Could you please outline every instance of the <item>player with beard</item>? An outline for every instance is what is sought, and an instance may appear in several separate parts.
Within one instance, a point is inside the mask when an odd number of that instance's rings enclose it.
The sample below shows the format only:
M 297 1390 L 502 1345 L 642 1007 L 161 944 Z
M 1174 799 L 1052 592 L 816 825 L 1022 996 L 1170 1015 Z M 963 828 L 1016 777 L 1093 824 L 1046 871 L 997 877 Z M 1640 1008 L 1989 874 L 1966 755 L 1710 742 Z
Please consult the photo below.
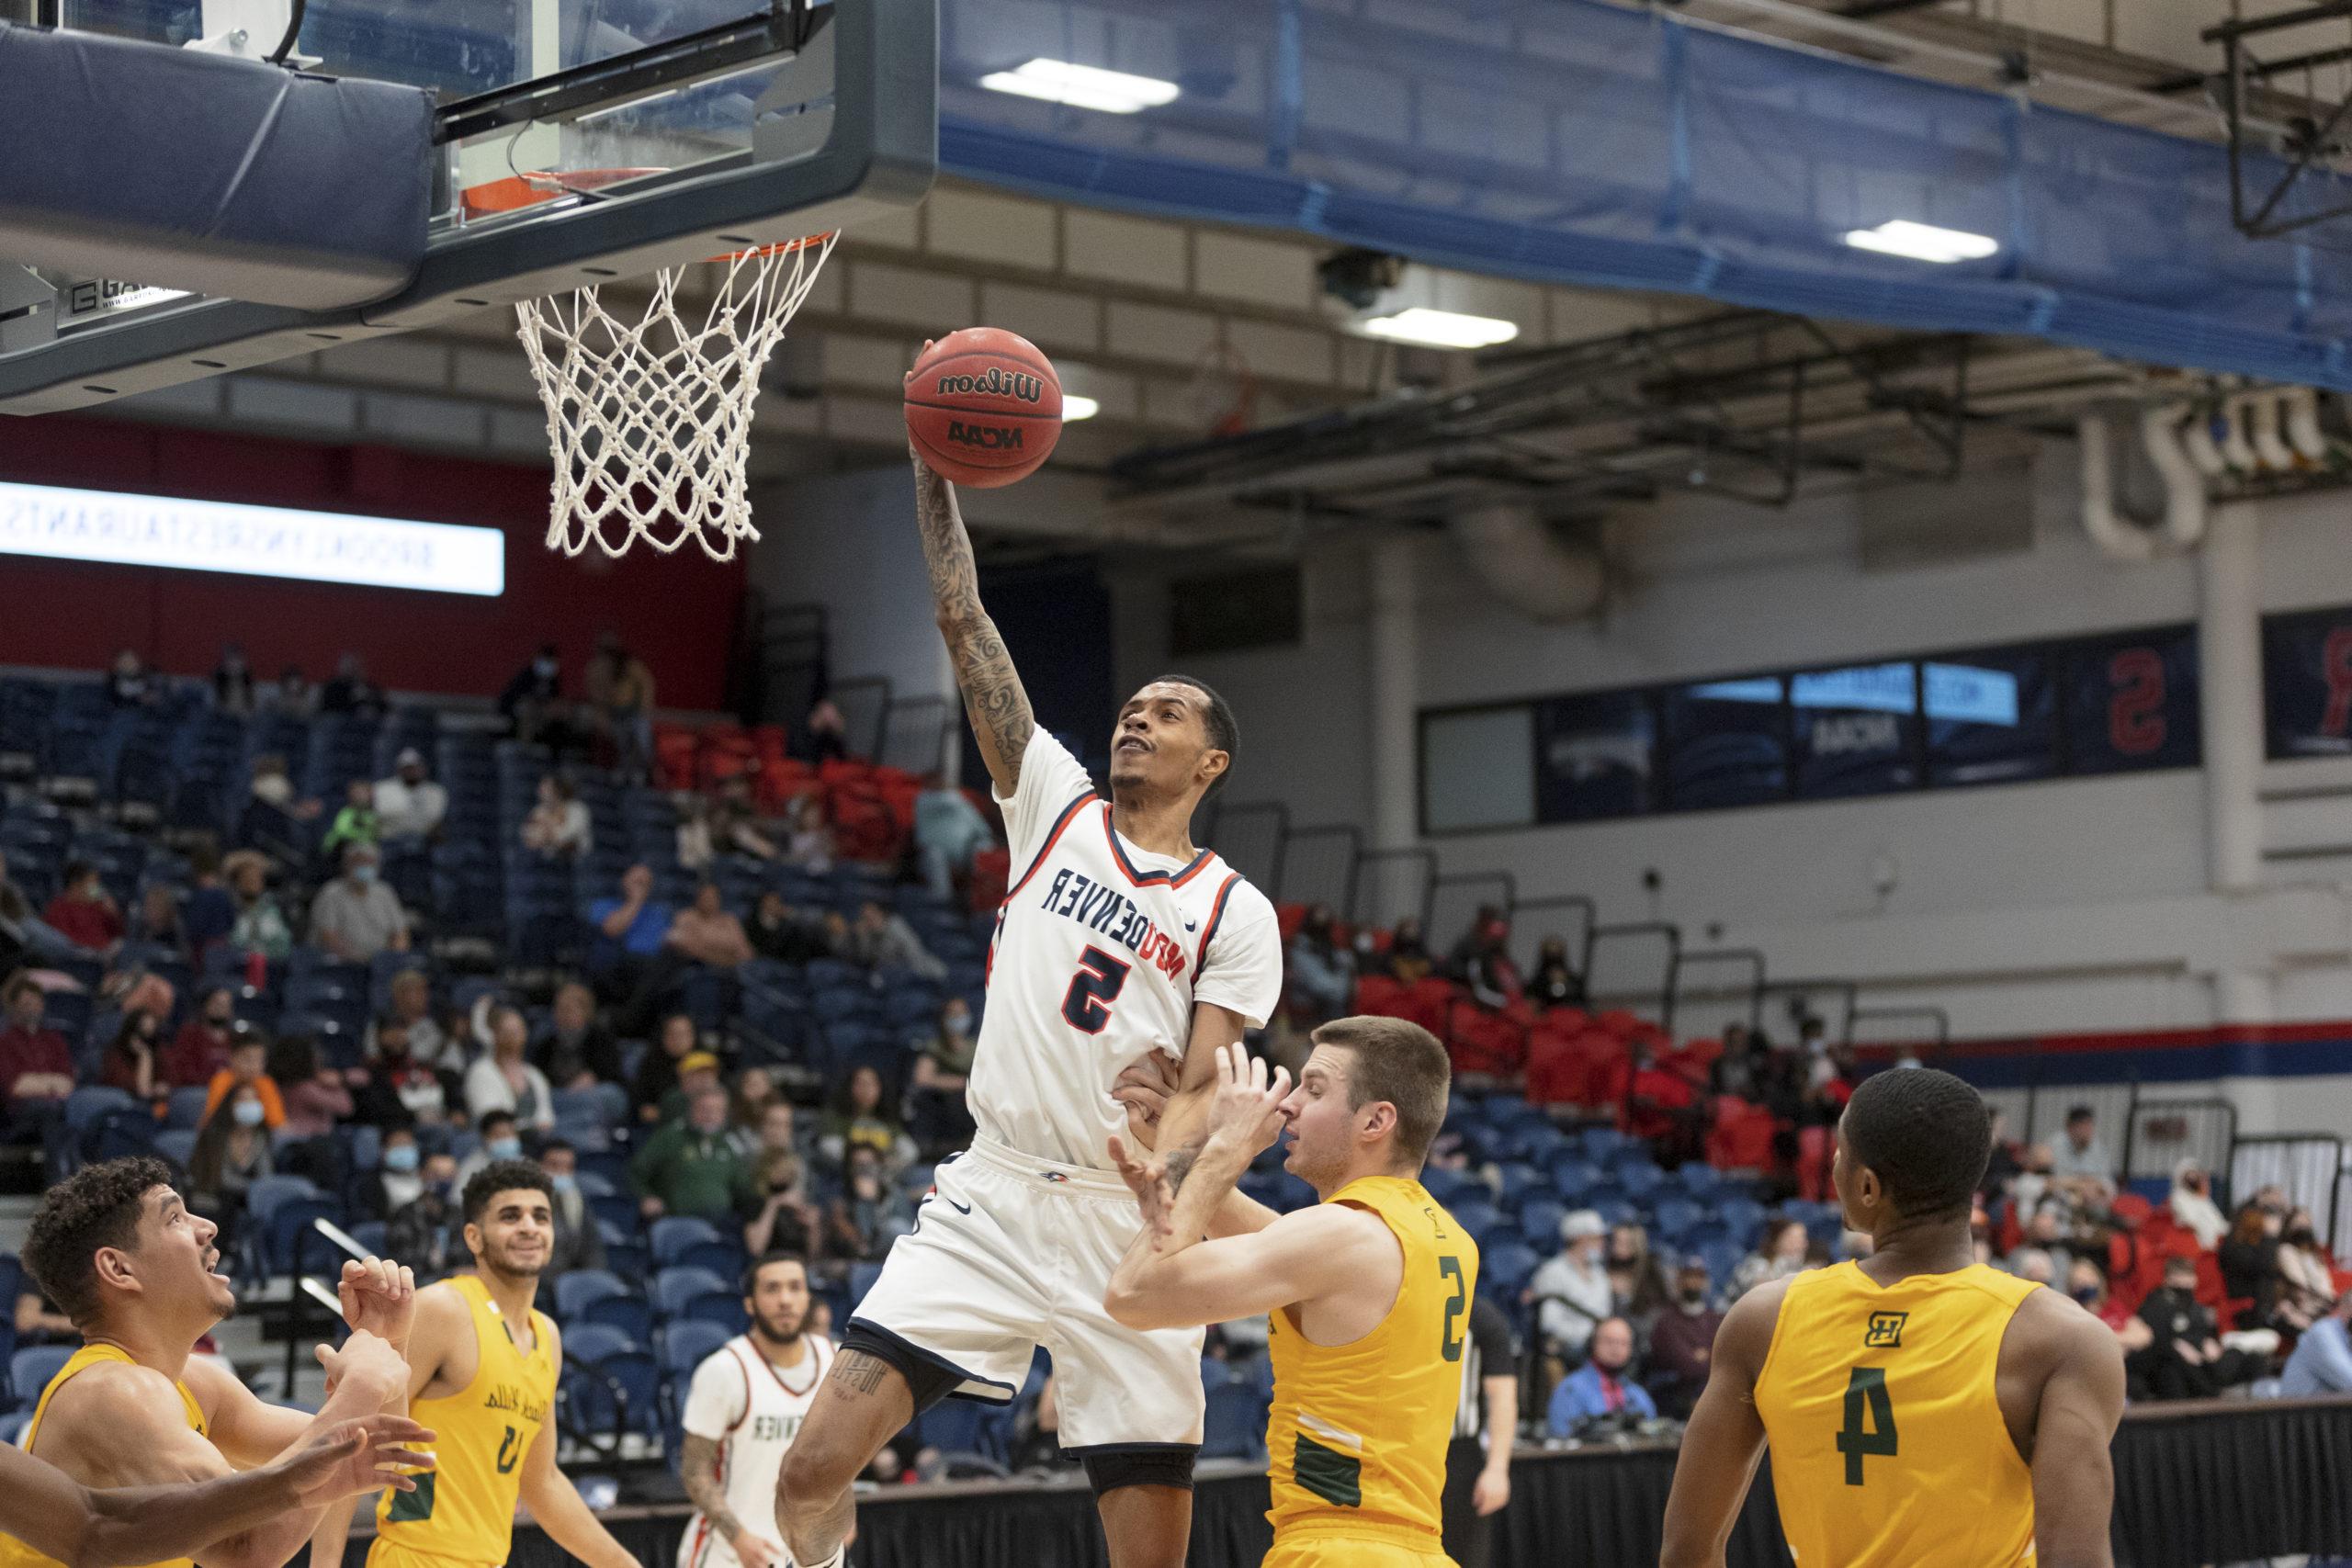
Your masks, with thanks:
M 556 1435 L 549 1421 L 563 1353 L 557 1326 L 533 1304 L 553 1243 L 552 1185 L 545 1172 L 531 1161 L 499 1160 L 474 1174 L 462 1192 L 463 1237 L 476 1268 L 417 1292 L 407 1392 L 413 1416 L 436 1432 L 436 1471 L 410 1494 L 387 1493 L 378 1506 L 378 1533 L 368 1568 L 498 1568 L 508 1561 L 517 1498 L 559 1547 L 591 1568 L 640 1568 L 636 1560 L 598 1521 L 555 1463 Z M 341 1564 L 343 1529 L 330 1529 L 314 1545 L 312 1563 Z
M 311 1534 L 330 1499 L 388 1483 L 379 1467 L 418 1456 L 356 1450 L 332 1484 L 309 1486 L 288 1506 L 256 1515 L 247 1495 L 239 1519 L 194 1514 L 222 1503 L 221 1476 L 298 1457 L 316 1440 L 361 1417 L 379 1435 L 424 1436 L 422 1429 L 381 1415 L 401 1401 L 406 1372 L 397 1346 L 406 1336 L 415 1293 L 407 1271 L 375 1261 L 347 1266 L 341 1293 L 352 1332 L 342 1349 L 318 1348 L 330 1387 L 319 1416 L 265 1404 L 223 1365 L 191 1354 L 197 1340 L 234 1310 L 236 1298 L 219 1263 L 215 1224 L 188 1212 L 162 1161 L 136 1156 L 88 1166 L 46 1193 L 31 1222 L 23 1258 L 42 1288 L 83 1333 L 85 1340 L 41 1393 L 20 1446 L 85 1487 L 208 1483 L 182 1494 L 188 1514 L 180 1537 L 202 1568 L 279 1568 Z M 0 1565 L 34 1568 L 57 1562 L 22 1538 L 0 1538 Z
M 773 1535 L 777 1480 L 786 1450 L 799 1429 L 835 1353 L 830 1339 L 805 1331 L 810 1297 L 806 1265 L 797 1253 L 768 1252 L 746 1270 L 742 1288 L 752 1327 L 714 1352 L 695 1369 L 684 1410 L 682 1477 L 697 1508 L 680 1544 L 679 1568 L 766 1568 L 789 1562 L 784 1547 Z

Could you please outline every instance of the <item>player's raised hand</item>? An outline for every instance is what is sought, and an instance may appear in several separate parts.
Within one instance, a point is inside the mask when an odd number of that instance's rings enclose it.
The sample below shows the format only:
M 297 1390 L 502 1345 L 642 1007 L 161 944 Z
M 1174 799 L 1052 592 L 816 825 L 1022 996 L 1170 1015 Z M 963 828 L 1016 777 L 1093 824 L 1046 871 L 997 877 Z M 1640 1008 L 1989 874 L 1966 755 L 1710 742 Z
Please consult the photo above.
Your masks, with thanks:
M 302 1506 L 317 1506 L 344 1496 L 371 1493 L 388 1487 L 406 1493 L 416 1489 L 410 1472 L 433 1469 L 435 1457 L 418 1447 L 434 1441 L 435 1432 L 405 1417 L 380 1415 L 335 1424 L 317 1434 L 303 1449 L 281 1461 L 284 1473 Z
M 316 1356 L 326 1374 L 327 1393 L 330 1397 L 346 1379 L 359 1378 L 378 1398 L 387 1398 L 407 1387 L 409 1370 L 404 1355 L 371 1331 L 355 1328 L 340 1348 L 321 1344 L 316 1348 Z
M 363 1260 L 348 1260 L 344 1264 L 337 1292 L 345 1324 L 354 1330 L 365 1330 L 381 1338 L 404 1354 L 414 1311 L 415 1287 L 412 1269 L 372 1256 Z
M 1125 1068 L 1115 1080 L 1110 1098 L 1128 1108 L 1128 1134 L 1136 1144 L 1146 1149 L 1156 1148 L 1155 1130 L 1170 1099 L 1180 1091 L 1181 1066 L 1166 1049 L 1155 1049 Z
M 1121 1176 L 1138 1202 L 1145 1226 L 1153 1235 L 1155 1248 L 1172 1233 L 1173 1193 L 1163 1160 L 1145 1158 L 1140 1151 L 1131 1151 L 1123 1139 L 1114 1134 L 1107 1147 Z
M 1208 1118 L 1209 1141 L 1241 1149 L 1251 1156 L 1274 1143 L 1283 1123 L 1280 1108 L 1291 1090 L 1290 1076 L 1286 1068 L 1273 1067 L 1270 1081 L 1267 1061 L 1252 1057 L 1239 1042 L 1218 1048 L 1218 1086 Z

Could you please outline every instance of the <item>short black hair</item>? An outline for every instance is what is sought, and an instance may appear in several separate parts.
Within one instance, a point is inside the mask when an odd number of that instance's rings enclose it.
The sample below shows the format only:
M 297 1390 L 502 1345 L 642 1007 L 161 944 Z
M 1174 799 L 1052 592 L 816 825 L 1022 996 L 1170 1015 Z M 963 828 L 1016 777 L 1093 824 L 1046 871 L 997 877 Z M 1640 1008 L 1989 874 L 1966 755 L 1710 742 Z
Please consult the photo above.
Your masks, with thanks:
M 552 1180 L 537 1163 L 527 1160 L 494 1160 L 468 1179 L 461 1196 L 461 1213 L 465 1224 L 478 1224 L 493 1197 L 501 1191 L 522 1190 L 537 1190 L 553 1202 Z
M 1938 1069 L 1892 1068 L 1869 1077 L 1855 1089 L 1839 1126 L 1851 1161 L 1876 1173 L 1896 1213 L 1908 1220 L 1966 1216 L 1988 1165 L 1991 1143 L 1990 1123 L 1981 1094 L 1959 1077 Z
M 577 1155 L 576 1146 L 569 1140 L 560 1137 L 547 1139 L 539 1147 L 538 1157 L 542 1163 L 548 1156 L 557 1152 L 562 1152 Z
M 95 1267 L 95 1253 L 102 1247 L 134 1248 L 143 1196 L 157 1186 L 173 1186 L 172 1170 L 158 1157 L 136 1156 L 88 1165 L 47 1191 L 33 1216 L 23 1251 L 23 1263 L 50 1299 L 77 1325 L 85 1326 L 94 1319 L 101 1303 Z
M 1203 795 L 1204 800 L 1217 792 L 1230 776 L 1238 758 L 1238 725 L 1231 708 L 1220 694 L 1202 679 L 1181 673 L 1165 673 L 1145 684 L 1174 683 L 1189 686 L 1200 692 L 1205 700 L 1204 726 L 1209 745 L 1227 753 L 1228 757 L 1228 767 Z
M 2076 1104 L 2070 1108 L 2066 1113 L 2065 1122 L 2069 1124 L 2081 1121 L 2094 1121 L 2096 1114 L 2094 1109 L 2086 1104 Z
M 805 1276 L 808 1272 L 808 1260 L 804 1253 L 782 1248 L 773 1248 L 748 1262 L 741 1278 L 741 1293 L 747 1297 L 753 1294 L 759 1274 L 763 1269 L 772 1264 L 793 1263 L 801 1266 Z
M 518 1125 L 514 1112 L 500 1109 L 492 1109 L 482 1113 L 478 1123 L 478 1131 L 486 1134 L 492 1123 L 503 1123 L 510 1126 Z

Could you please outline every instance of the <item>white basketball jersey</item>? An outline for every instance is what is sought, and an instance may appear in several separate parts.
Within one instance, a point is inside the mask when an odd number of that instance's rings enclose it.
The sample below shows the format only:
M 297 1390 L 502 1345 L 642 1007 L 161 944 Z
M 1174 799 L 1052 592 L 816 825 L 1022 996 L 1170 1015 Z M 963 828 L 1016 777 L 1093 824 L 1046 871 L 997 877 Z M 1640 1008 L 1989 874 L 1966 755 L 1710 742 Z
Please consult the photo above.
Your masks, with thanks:
M 734 1337 L 707 1358 L 694 1372 L 683 1420 L 685 1433 L 718 1443 L 718 1461 L 727 1507 L 746 1529 L 782 1544 L 776 1519 L 777 1485 L 783 1459 L 810 1407 L 835 1354 L 831 1341 L 816 1335 L 806 1337 L 810 1354 L 790 1371 L 775 1367 L 747 1335 Z M 730 1568 L 739 1562 L 733 1547 L 697 1510 L 689 1520 L 680 1547 L 679 1568 Z
M 1108 1169 L 1107 1138 L 1126 1126 L 1125 1108 L 1109 1097 L 1120 1072 L 1156 1048 L 1182 1058 L 1196 1002 L 1211 1002 L 1241 1015 L 1250 1028 L 1262 1024 L 1280 1000 L 1283 979 L 1281 942 L 1274 909 L 1265 897 L 1208 851 L 1184 862 L 1144 851 L 1120 838 L 1087 773 L 1066 748 L 1040 727 L 1029 741 L 1012 798 L 1002 800 L 1013 872 L 991 947 L 987 1002 L 967 1100 L 980 1134 L 1014 1150 L 1064 1165 Z

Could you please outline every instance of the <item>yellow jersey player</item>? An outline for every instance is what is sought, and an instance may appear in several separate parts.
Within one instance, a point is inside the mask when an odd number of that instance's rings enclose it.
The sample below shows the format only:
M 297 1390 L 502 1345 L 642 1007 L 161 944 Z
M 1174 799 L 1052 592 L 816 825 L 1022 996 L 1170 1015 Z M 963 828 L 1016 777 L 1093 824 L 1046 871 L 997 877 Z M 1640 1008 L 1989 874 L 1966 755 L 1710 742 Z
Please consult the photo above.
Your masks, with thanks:
M 1872 1237 L 1871 1257 L 1759 1286 L 1734 1304 L 1717 1335 L 1708 1384 L 1683 1438 L 1665 1525 L 1664 1568 L 1722 1568 L 1726 1539 L 1767 1447 L 1782 1528 L 1800 1568 L 2110 1568 L 2111 1442 L 2125 1396 L 2125 1374 L 2115 1336 L 2067 1297 L 1974 1263 L 1969 1220 L 1990 1153 L 1990 1121 L 1978 1093 L 1952 1075 L 1919 1068 L 1882 1071 L 1857 1089 L 1839 1123 L 1832 1174 L 1848 1227 Z
M 294 1455 L 352 1417 L 414 1434 L 422 1429 L 380 1419 L 385 1405 L 397 1403 L 405 1371 L 396 1343 L 405 1337 L 414 1292 L 405 1271 L 375 1262 L 348 1267 L 342 1294 L 354 1330 L 341 1350 L 319 1349 L 330 1388 L 319 1416 L 264 1404 L 224 1365 L 192 1354 L 196 1340 L 235 1308 L 230 1281 L 218 1271 L 217 1228 L 187 1210 L 162 1161 L 133 1156 L 88 1166 L 46 1192 L 31 1222 L 23 1258 L 35 1278 L 85 1337 L 41 1393 L 20 1445 L 83 1486 L 114 1486 L 206 1483 Z M 370 1461 L 364 1475 L 344 1472 L 348 1484 L 311 1489 L 294 1506 L 245 1520 L 233 1533 L 224 1519 L 189 1529 L 184 1547 L 203 1568 L 277 1568 L 310 1538 L 330 1499 L 384 1483 Z M 55 1568 L 56 1561 L 25 1539 L 0 1536 L 0 1562 L 7 1568 Z M 209 1486 L 186 1493 L 191 1508 L 220 1488 Z M 187 1568 L 189 1558 L 167 1559 L 168 1568 Z
M 1477 1248 L 1421 1186 L 1418 1176 L 1446 1111 L 1450 1072 L 1445 1048 L 1423 1028 L 1397 1019 L 1362 1017 L 1338 1020 L 1317 1030 L 1295 1090 L 1237 1044 L 1221 1048 L 1208 1138 L 1196 1153 L 1143 1164 L 1114 1137 L 1112 1149 L 1148 1223 L 1114 1273 L 1104 1307 L 1116 1321 L 1138 1330 L 1187 1326 L 1268 1314 L 1275 1392 L 1267 1430 L 1274 1543 L 1263 1568 L 1451 1568 L 1441 1540 L 1442 1498 L 1478 1265 Z M 1280 1217 L 1234 1191 L 1255 1155 L 1286 1132 L 1291 1145 L 1283 1168 L 1316 1189 L 1320 1203 Z
M 454 1277 L 417 1292 L 415 1321 L 409 1343 L 411 1415 L 435 1432 L 435 1472 L 410 1493 L 387 1493 L 378 1505 L 378 1537 L 368 1554 L 368 1568 L 500 1568 L 509 1558 L 515 1506 L 520 1499 L 558 1547 L 591 1568 L 640 1568 L 636 1560 L 600 1523 L 554 1462 L 557 1439 L 551 1417 L 562 1357 L 555 1323 L 533 1308 L 539 1274 L 548 1262 L 553 1235 L 551 1182 L 537 1164 L 500 1159 L 470 1177 L 462 1192 L 463 1239 L 474 1260 L 474 1273 Z M 342 1530 L 329 1530 L 314 1545 L 311 1562 L 341 1568 Z

